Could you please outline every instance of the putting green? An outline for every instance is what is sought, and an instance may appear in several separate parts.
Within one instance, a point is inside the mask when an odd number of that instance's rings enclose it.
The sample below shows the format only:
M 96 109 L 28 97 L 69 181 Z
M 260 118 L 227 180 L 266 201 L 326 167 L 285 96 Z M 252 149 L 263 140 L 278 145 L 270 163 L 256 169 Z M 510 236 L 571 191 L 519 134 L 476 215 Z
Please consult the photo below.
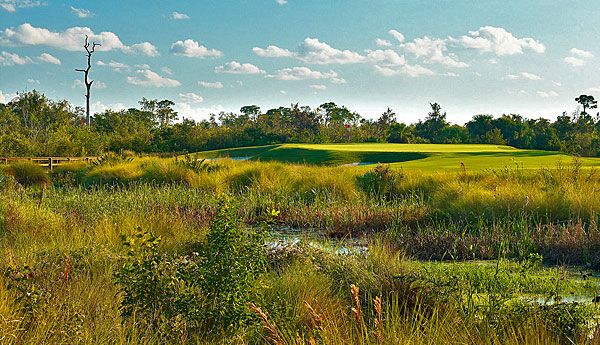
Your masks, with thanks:
M 198 157 L 205 158 L 229 157 L 235 159 L 243 159 L 326 165 L 368 165 L 380 163 L 388 163 L 408 169 L 437 170 L 441 169 L 446 170 L 462 169 L 462 165 L 471 170 L 514 168 L 520 168 L 529 169 L 542 167 L 553 168 L 559 165 L 571 165 L 574 161 L 574 157 L 558 152 L 537 150 L 524 150 L 508 146 L 496 145 L 468 144 L 411 144 L 369 143 L 367 144 L 292 144 L 274 145 L 207 151 L 197 153 Z M 584 167 L 600 166 L 600 158 L 581 158 L 577 161 Z

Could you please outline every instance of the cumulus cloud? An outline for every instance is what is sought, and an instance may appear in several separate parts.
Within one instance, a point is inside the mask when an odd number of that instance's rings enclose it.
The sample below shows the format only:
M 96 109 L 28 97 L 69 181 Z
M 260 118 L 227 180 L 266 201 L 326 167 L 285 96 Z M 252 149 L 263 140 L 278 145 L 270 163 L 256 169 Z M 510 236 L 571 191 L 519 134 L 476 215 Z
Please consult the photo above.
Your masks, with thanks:
M 482 52 L 492 52 L 499 56 L 508 55 L 523 54 L 524 50 L 530 50 L 536 53 L 545 53 L 545 45 L 531 37 L 519 38 L 515 37 L 512 33 L 503 28 L 490 26 L 484 26 L 475 31 L 470 31 L 468 36 L 463 36 L 458 40 L 464 47 L 481 51 Z
M 350 50 L 341 50 L 331 47 L 329 44 L 322 42 L 315 38 L 306 38 L 301 44 L 298 49 L 298 59 L 306 63 L 313 64 L 348 64 L 364 62 L 365 61 L 365 57 L 357 53 Z
M 20 55 L 3 51 L 0 55 L 0 66 L 6 66 L 23 65 L 28 64 L 33 62 L 32 59 L 26 56 L 20 56 Z
M 573 48 L 570 50 L 570 54 L 573 55 L 586 59 L 590 59 L 594 57 L 593 53 L 583 50 L 577 48 Z
M 279 80 L 292 81 L 302 80 L 317 79 L 339 79 L 338 75 L 335 71 L 331 70 L 328 72 L 323 72 L 311 70 L 310 68 L 304 67 L 295 67 L 291 68 L 286 68 L 278 70 L 275 75 L 269 75 L 268 77 L 274 78 Z
M 46 46 L 58 49 L 70 51 L 84 51 L 83 45 L 85 36 L 89 36 L 89 41 L 98 43 L 102 45 L 96 47 L 96 51 L 103 51 L 120 50 L 129 53 L 140 53 L 155 57 L 157 53 L 157 49 L 148 42 L 139 43 L 131 46 L 125 45 L 116 34 L 109 32 L 101 32 L 97 34 L 87 27 L 72 27 L 60 32 L 51 31 L 47 29 L 35 27 L 28 23 L 26 23 L 14 28 L 8 28 L 0 32 L 0 43 L 7 45 L 34 45 Z
M 152 44 L 149 42 L 141 42 L 143 43 L 134 44 L 129 47 L 127 47 L 123 50 L 127 53 L 138 53 L 152 57 L 154 57 L 160 55 L 157 48 Z
M 419 65 L 414 65 L 406 64 L 398 68 L 394 68 L 376 65 L 374 67 L 376 73 L 382 76 L 387 77 L 391 77 L 401 75 L 412 77 L 428 76 L 436 74 L 431 70 Z
M 187 14 L 183 13 L 182 13 L 175 11 L 174 13 L 173 11 L 170 17 L 172 18 L 170 19 L 177 20 L 183 20 L 190 19 L 190 18 Z
M 192 92 L 188 92 L 190 93 L 179 93 L 179 97 L 182 101 L 186 103 L 190 103 L 194 104 L 203 102 L 204 101 L 203 97 Z
M 220 66 L 216 67 L 215 70 L 216 73 L 235 74 L 264 74 L 265 71 L 252 64 L 248 63 L 240 63 L 236 61 L 232 61 Z
M 280 5 L 284 5 L 288 3 L 288 0 L 275 0 L 277 4 L 278 3 Z
M 94 80 L 93 84 L 93 88 L 100 89 L 106 89 L 107 85 L 103 82 L 98 80 Z M 83 81 L 78 79 L 75 79 L 72 88 L 85 88 L 85 85 Z
M 52 55 L 48 53 L 42 53 L 37 59 L 42 62 L 50 63 L 51 64 L 60 65 L 61 63 L 61 61 L 59 59 Z
M 259 47 L 255 47 L 254 46 L 253 51 L 257 56 L 266 57 L 273 57 L 277 58 L 282 57 L 292 57 L 296 54 L 286 49 L 281 48 L 273 45 L 270 45 L 265 49 Z
M 73 13 L 79 18 L 89 18 L 93 16 L 93 15 L 91 12 L 91 11 L 84 9 L 76 8 L 72 6 L 70 8 L 72 13 Z
M 385 50 L 367 50 L 367 58 L 371 61 L 379 65 L 386 66 L 400 66 L 406 64 L 406 60 L 404 56 L 399 54 L 393 50 L 389 49 Z
M 97 61 L 96 65 L 103 67 L 108 67 L 114 70 L 119 72 L 123 70 L 127 70 L 130 69 L 130 66 L 124 63 L 119 62 L 112 60 L 110 62 L 106 63 L 104 61 L 100 60 L 98 61 Z M 145 65 L 143 69 L 148 69 Z
M 214 49 L 210 49 L 206 47 L 191 39 L 186 39 L 186 40 L 173 43 L 170 50 L 172 54 L 176 55 L 202 59 L 207 58 L 214 58 L 219 57 L 223 55 L 221 51 Z
M 584 65 L 588 63 L 594 56 L 591 52 L 575 48 L 572 48 L 569 52 L 571 56 L 565 57 L 563 60 L 565 63 L 573 67 L 579 67 Z
M 176 87 L 182 85 L 179 81 L 161 76 L 155 72 L 151 70 L 147 69 L 136 70 L 136 75 L 127 77 L 127 81 L 129 84 L 150 87 Z
M 401 33 L 398 31 L 394 29 L 392 29 L 388 31 L 388 35 L 389 34 L 394 37 L 397 41 L 401 43 L 404 42 L 405 38 L 405 36 Z
M 5 104 L 17 98 L 19 96 L 15 93 L 9 94 L 3 93 L 0 89 L 0 104 Z
M 214 89 L 222 89 L 224 86 L 222 82 L 212 82 L 200 81 L 199 80 L 198 85 L 203 88 Z
M 404 47 L 407 51 L 412 53 L 418 58 L 423 58 L 430 63 L 438 63 L 449 67 L 460 68 L 464 68 L 469 66 L 466 62 L 459 61 L 457 57 L 451 54 L 447 55 L 445 53 L 448 49 L 446 40 L 437 38 L 431 38 L 426 36 L 422 38 L 417 38 L 410 42 L 405 44 Z
M 544 79 L 540 76 L 532 73 L 526 72 L 522 72 L 518 74 L 510 74 L 506 76 L 506 79 L 515 80 L 529 80 L 538 81 Z
M 48 5 L 43 1 L 29 0 L 0 0 L 0 8 L 8 12 L 12 13 L 16 12 L 18 8 L 31 8 L 44 6 Z
M 342 50 L 334 48 L 328 44 L 320 41 L 316 38 L 306 38 L 299 46 L 296 52 L 291 51 L 286 49 L 271 45 L 266 48 L 261 48 L 257 47 L 253 48 L 253 52 L 257 55 L 263 57 L 293 57 L 308 64 L 345 64 L 358 63 L 366 61 L 365 57 L 358 53 L 350 50 Z
M 384 39 L 378 38 L 375 40 L 375 44 L 380 47 L 388 47 L 392 46 L 392 43 L 389 41 Z
M 326 85 L 318 84 L 312 84 L 314 85 L 310 85 L 309 87 L 316 90 L 326 90 L 327 88 L 327 86 Z

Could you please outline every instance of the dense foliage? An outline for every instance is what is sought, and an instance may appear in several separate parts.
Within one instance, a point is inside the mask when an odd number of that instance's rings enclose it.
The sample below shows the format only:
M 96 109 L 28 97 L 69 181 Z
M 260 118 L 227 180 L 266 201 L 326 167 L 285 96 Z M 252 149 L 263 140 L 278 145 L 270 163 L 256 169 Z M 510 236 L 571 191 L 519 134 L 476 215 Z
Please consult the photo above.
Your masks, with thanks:
M 600 119 L 587 112 L 597 106 L 592 96 L 582 95 L 575 100 L 584 108 L 569 115 L 565 112 L 553 122 L 545 118 L 529 119 L 517 114 L 502 115 L 498 118 L 484 114 L 476 115 L 463 126 L 449 123 L 439 104 L 431 103 L 431 110 L 424 119 L 414 124 L 399 123 L 394 112 L 389 108 L 377 119 L 366 119 L 344 107 L 331 102 L 323 104 L 316 108 L 294 104 L 289 107 L 281 107 L 264 112 L 256 105 L 242 107 L 239 114 L 223 112 L 201 121 L 187 119 L 177 122 L 178 116 L 173 102 L 142 99 L 139 107 L 120 111 L 107 110 L 94 115 L 90 128 L 85 129 L 83 111 L 65 101 L 53 101 L 35 91 L 23 93 L 7 104 L 0 104 L 0 156 L 60 156 L 95 155 L 103 152 L 129 150 L 140 152 L 188 152 L 235 147 L 297 142 L 310 143 L 377 142 L 408 143 L 472 143 L 505 144 L 521 148 L 555 150 L 586 156 L 597 156 L 600 152 Z

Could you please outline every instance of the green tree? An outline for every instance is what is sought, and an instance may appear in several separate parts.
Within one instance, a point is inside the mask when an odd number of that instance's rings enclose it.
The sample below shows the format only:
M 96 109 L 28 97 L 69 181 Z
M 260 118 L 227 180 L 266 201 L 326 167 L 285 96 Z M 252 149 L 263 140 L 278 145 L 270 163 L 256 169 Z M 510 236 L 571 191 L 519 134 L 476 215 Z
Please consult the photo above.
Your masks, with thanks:
M 597 102 L 592 95 L 583 95 L 583 94 L 581 95 L 575 99 L 575 101 L 582 105 L 583 110 L 581 114 L 587 114 L 587 109 L 593 109 L 597 108 Z

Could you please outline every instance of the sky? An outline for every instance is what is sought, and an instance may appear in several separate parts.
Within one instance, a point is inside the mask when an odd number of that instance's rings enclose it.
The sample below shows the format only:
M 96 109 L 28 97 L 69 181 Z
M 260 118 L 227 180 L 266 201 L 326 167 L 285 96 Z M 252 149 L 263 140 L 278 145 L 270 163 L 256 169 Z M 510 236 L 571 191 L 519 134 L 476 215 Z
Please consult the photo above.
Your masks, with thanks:
M 180 115 L 198 120 L 208 118 L 211 112 L 238 111 L 241 106 L 255 104 L 265 110 L 294 103 L 315 107 L 329 101 L 344 105 L 368 118 L 376 118 L 389 107 L 396 112 L 398 120 L 409 123 L 425 117 L 431 102 L 440 102 L 451 122 L 462 124 L 476 114 L 518 113 L 530 117 L 554 118 L 564 111 L 571 112 L 578 106 L 574 100 L 580 94 L 600 95 L 600 28 L 595 15 L 600 12 L 600 1 L 578 0 L 409 0 L 140 0 L 112 1 L 0 0 L 0 102 L 8 102 L 19 92 L 36 89 L 52 99 L 67 99 L 75 105 L 84 106 L 83 74 L 74 70 L 85 67 L 84 37 L 101 44 L 93 55 L 92 77 L 92 111 L 134 107 L 141 98 L 173 100 Z

